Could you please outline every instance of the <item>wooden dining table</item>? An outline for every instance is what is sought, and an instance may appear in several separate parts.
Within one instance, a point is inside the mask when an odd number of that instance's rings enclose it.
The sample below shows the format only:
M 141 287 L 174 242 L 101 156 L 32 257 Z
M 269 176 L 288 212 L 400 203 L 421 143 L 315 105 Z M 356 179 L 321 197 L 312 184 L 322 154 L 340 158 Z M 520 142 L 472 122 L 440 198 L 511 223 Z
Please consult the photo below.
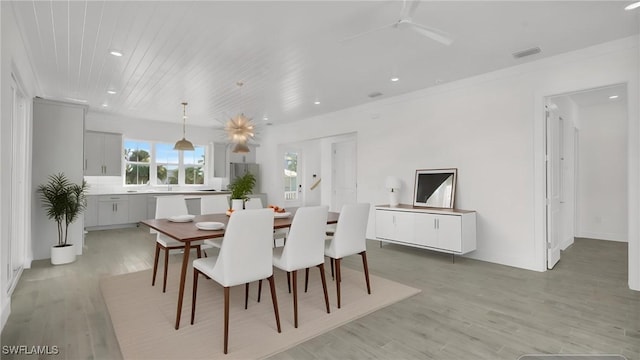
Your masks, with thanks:
M 154 219 L 144 220 L 139 222 L 157 231 L 178 241 L 183 242 L 185 246 L 183 256 L 180 278 L 176 316 L 175 329 L 178 330 L 180 323 L 187 269 L 188 269 L 190 251 L 192 247 L 192 242 L 197 241 L 224 237 L 224 229 L 218 230 L 200 230 L 194 225 L 199 222 L 219 222 L 225 224 L 225 229 L 230 217 L 223 213 L 219 214 L 208 214 L 195 216 L 192 222 L 173 222 L 166 219 Z M 274 229 L 287 228 L 291 226 L 297 208 L 290 208 L 286 211 L 292 215 L 285 217 L 274 217 Z M 339 213 L 333 212 L 328 212 L 327 224 L 334 224 L 338 222 Z

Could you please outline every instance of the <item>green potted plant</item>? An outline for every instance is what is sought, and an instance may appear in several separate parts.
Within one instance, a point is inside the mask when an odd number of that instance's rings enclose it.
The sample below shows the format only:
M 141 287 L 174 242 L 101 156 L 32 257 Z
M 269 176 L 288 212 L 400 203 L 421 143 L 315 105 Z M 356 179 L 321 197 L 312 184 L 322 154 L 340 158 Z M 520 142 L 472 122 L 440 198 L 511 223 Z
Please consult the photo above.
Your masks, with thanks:
M 68 179 L 64 173 L 57 173 L 49 176 L 48 182 L 37 187 L 37 192 L 39 193 L 48 218 L 53 220 L 57 223 L 58 243 L 52 246 L 51 253 L 51 262 L 55 265 L 69 263 L 75 261 L 76 254 L 76 250 L 73 244 L 68 244 L 68 231 L 69 225 L 76 221 L 86 207 L 86 194 L 88 186 L 84 179 L 81 185 L 75 184 Z
M 252 193 L 254 187 L 256 182 L 254 175 L 250 173 L 246 173 L 241 176 L 236 178 L 228 187 L 231 192 L 231 209 L 235 210 L 239 210 L 244 208 L 244 202 L 248 199 L 247 195 Z

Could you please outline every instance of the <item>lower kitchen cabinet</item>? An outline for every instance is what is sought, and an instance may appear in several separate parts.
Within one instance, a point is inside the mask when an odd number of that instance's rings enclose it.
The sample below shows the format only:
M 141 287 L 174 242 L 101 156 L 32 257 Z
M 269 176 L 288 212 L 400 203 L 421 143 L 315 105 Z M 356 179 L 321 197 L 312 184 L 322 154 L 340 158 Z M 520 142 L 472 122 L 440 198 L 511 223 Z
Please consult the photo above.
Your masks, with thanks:
M 102 226 L 120 224 L 124 224 L 129 222 L 129 212 L 128 207 L 129 203 L 127 195 L 103 195 L 98 197 L 98 225 Z
M 128 199 L 129 203 L 128 208 L 128 223 L 137 223 L 141 221 L 149 218 L 147 215 L 148 211 L 147 206 L 147 200 L 148 196 L 145 194 L 136 194 L 134 195 L 128 195 Z

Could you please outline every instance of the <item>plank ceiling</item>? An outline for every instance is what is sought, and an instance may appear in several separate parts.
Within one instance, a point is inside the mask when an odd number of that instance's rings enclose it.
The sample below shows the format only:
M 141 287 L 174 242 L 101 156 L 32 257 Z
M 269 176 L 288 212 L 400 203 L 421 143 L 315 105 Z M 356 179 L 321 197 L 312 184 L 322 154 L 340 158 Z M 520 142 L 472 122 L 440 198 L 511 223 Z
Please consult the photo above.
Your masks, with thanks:
M 639 11 L 623 11 L 628 1 L 516 1 L 512 2 L 458 1 L 430 1 L 419 4 L 412 20 L 448 32 L 455 40 L 451 46 L 446 46 L 407 30 L 387 28 L 347 41 L 342 39 L 398 20 L 402 3 L 398 1 L 25 1 L 4 2 L 14 12 L 38 81 L 40 97 L 70 101 L 83 100 L 94 110 L 132 117 L 174 122 L 181 122 L 181 101 L 188 101 L 189 122 L 205 126 L 218 126 L 232 115 L 242 112 L 256 121 L 268 117 L 267 122 L 277 124 L 301 119 L 373 101 L 367 94 L 378 92 L 385 98 L 608 41 L 639 33 Z M 535 46 L 541 47 L 542 53 L 518 60 L 510 54 Z M 122 58 L 109 55 L 110 49 L 124 52 Z M 396 82 L 389 81 L 393 75 L 401 79 Z

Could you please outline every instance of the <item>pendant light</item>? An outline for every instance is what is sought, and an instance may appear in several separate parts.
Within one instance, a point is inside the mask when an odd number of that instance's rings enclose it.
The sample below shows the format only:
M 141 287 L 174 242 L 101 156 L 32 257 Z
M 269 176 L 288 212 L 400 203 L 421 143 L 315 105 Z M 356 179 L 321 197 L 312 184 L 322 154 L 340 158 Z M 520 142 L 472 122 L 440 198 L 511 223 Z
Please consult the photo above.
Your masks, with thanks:
M 174 150 L 190 151 L 194 151 L 194 147 L 192 143 L 185 138 L 186 128 L 186 106 L 188 105 L 187 101 L 182 103 L 183 107 L 183 137 L 182 139 L 177 141 L 174 146 Z
M 232 150 L 233 153 L 246 153 L 250 152 L 250 148 L 247 146 L 245 142 L 237 142 Z

